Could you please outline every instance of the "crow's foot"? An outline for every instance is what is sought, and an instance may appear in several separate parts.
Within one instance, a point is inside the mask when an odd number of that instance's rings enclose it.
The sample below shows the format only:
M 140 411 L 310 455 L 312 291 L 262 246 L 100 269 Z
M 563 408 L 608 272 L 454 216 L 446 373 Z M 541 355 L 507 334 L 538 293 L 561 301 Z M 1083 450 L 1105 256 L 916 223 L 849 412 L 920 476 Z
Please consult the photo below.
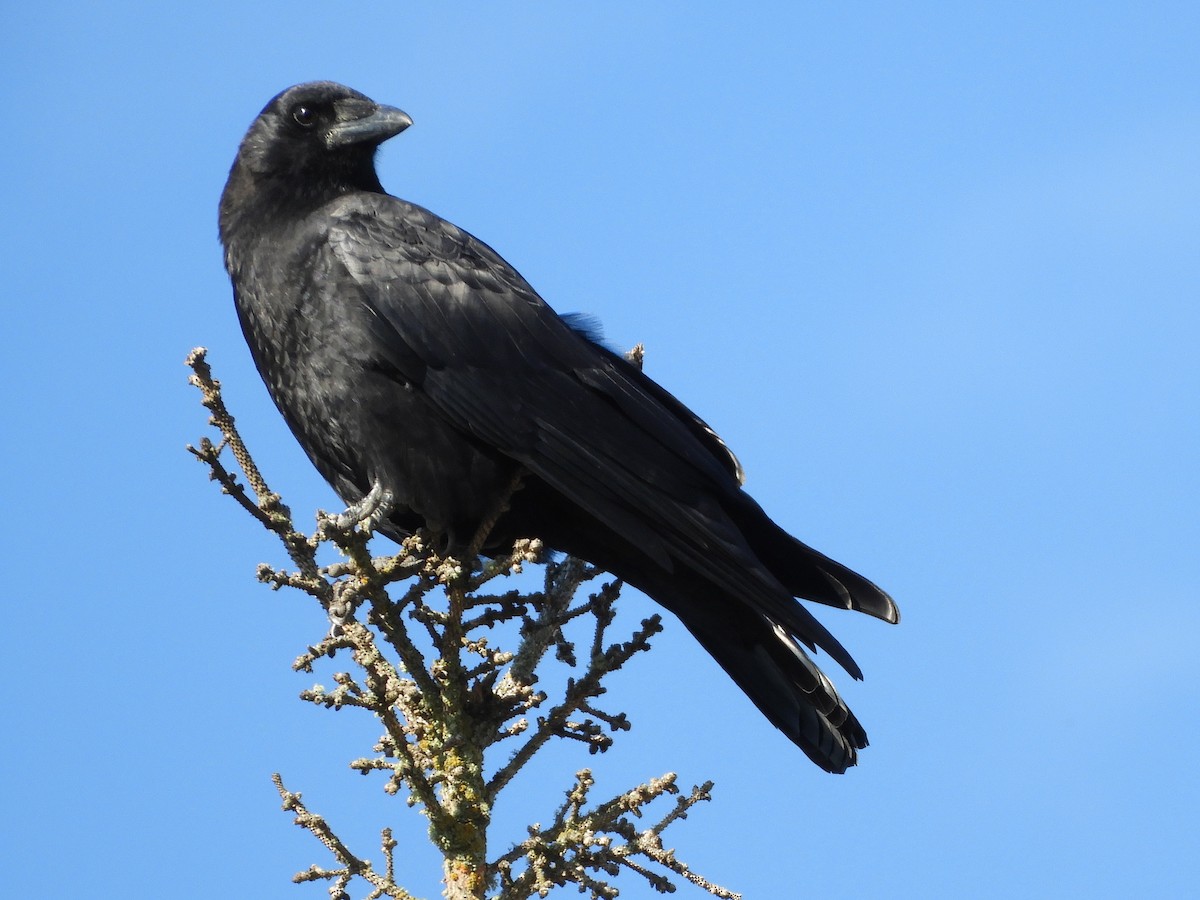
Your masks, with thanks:
M 392 492 L 384 488 L 379 482 L 375 482 L 368 493 L 359 501 L 351 505 L 342 513 L 326 517 L 322 525 L 322 531 L 335 530 L 348 533 L 357 525 L 367 532 L 373 532 L 391 513 L 395 506 Z

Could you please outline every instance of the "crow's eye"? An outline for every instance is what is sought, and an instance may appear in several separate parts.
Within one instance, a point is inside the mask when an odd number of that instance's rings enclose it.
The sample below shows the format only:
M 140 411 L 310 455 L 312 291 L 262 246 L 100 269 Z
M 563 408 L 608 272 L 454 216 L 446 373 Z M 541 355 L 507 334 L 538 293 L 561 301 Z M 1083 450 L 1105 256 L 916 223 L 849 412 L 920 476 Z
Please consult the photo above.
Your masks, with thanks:
M 292 109 L 292 117 L 296 123 L 303 127 L 308 128 L 312 127 L 316 122 L 317 116 L 316 112 L 312 107 L 304 105 L 298 105 Z

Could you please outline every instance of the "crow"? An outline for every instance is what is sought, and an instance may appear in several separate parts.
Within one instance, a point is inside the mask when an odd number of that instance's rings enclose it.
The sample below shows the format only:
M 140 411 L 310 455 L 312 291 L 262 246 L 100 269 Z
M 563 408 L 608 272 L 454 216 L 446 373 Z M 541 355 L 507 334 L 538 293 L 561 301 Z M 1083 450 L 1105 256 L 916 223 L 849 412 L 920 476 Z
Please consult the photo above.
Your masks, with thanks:
M 821 768 L 843 773 L 867 744 L 865 730 L 806 651 L 823 650 L 857 680 L 862 672 L 844 648 L 796 598 L 864 612 L 894 624 L 900 616 L 892 599 L 873 583 L 786 533 L 742 488 L 742 466 L 712 428 L 635 365 L 603 345 L 585 322 L 556 314 L 515 269 L 483 242 L 428 210 L 385 193 L 374 167 L 378 146 L 413 124 L 408 114 L 334 82 L 291 86 L 267 103 L 242 140 L 220 202 L 219 231 L 240 323 L 259 371 L 284 418 L 317 469 L 355 514 L 376 513 L 383 533 L 398 540 L 422 527 L 459 549 L 490 524 L 486 553 L 520 537 L 539 537 L 547 546 L 588 561 L 641 590 L 676 616 L 765 716 Z

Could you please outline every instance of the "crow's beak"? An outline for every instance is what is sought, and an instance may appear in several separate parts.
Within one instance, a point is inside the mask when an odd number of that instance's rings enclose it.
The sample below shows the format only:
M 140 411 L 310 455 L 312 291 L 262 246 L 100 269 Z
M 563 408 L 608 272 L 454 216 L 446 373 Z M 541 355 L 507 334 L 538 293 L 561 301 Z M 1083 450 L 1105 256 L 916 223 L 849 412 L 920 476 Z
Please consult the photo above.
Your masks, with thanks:
M 331 148 L 363 143 L 378 144 L 398 134 L 413 124 L 412 119 L 404 112 L 394 107 L 379 105 L 366 115 L 332 125 L 326 137 L 327 145 Z

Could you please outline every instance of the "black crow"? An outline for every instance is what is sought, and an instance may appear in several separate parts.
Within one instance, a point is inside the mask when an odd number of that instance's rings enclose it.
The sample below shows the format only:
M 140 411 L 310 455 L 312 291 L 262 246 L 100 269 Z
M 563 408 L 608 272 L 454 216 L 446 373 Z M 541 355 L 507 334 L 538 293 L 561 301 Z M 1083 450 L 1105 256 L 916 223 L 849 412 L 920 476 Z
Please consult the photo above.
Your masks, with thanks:
M 397 538 L 423 527 L 443 535 L 449 547 L 464 548 L 485 522 L 492 524 L 487 550 L 526 536 L 588 561 L 635 585 L 677 617 L 774 725 L 826 771 L 843 772 L 868 742 L 863 728 L 804 649 L 823 649 L 856 679 L 862 674 L 848 653 L 795 597 L 899 621 L 890 596 L 866 579 L 787 534 L 741 489 L 742 469 L 728 448 L 704 422 L 634 365 L 603 346 L 579 322 L 558 316 L 524 279 L 489 246 L 432 213 L 384 192 L 373 165 L 377 147 L 412 124 L 407 114 L 334 82 L 293 86 L 273 99 L 250 126 L 238 152 L 220 203 L 220 233 L 241 324 L 259 370 L 283 416 L 318 470 L 354 510 L 376 509 L 384 533 Z

